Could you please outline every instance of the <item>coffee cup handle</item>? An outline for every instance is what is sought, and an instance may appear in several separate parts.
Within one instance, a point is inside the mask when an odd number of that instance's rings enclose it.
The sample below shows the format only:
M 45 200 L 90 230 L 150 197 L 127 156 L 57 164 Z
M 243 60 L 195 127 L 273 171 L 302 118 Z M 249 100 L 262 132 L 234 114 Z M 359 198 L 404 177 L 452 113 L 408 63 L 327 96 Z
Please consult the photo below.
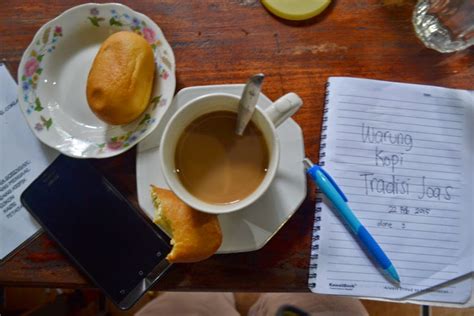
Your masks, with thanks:
M 270 118 L 276 128 L 287 119 L 297 112 L 303 103 L 302 99 L 295 93 L 291 92 L 281 97 L 273 103 L 270 107 L 265 110 L 266 115 Z

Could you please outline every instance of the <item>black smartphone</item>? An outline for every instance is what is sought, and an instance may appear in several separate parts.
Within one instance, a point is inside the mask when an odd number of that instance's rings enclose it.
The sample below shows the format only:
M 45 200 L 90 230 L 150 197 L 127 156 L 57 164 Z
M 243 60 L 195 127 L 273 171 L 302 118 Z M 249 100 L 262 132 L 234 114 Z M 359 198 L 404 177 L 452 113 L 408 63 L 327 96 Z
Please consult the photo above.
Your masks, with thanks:
M 22 193 L 21 200 L 24 206 L 52 238 L 57 242 L 67 255 L 120 309 L 125 310 L 131 307 L 164 273 L 170 265 L 165 258 L 171 249 L 168 237 L 138 210 L 99 172 L 86 160 L 75 159 L 61 155 Z

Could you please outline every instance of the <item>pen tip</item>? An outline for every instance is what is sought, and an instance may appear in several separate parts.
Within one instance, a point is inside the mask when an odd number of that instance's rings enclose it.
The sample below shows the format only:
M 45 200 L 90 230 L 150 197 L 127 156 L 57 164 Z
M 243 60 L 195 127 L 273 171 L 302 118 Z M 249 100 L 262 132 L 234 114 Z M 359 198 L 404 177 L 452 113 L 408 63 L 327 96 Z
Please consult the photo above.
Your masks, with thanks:
M 391 265 L 386 271 L 390 277 L 391 280 L 398 285 L 401 283 L 400 278 L 398 274 L 393 265 Z

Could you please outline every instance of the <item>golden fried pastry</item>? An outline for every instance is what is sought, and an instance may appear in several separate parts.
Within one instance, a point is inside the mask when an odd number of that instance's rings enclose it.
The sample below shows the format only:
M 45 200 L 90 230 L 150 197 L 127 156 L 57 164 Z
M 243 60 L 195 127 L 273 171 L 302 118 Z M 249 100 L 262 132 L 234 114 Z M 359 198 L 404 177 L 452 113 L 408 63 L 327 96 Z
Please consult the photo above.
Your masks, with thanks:
M 215 253 L 222 243 L 222 235 L 220 226 L 216 215 L 204 213 L 193 209 L 180 200 L 172 191 L 159 188 L 152 185 L 151 194 L 155 210 L 154 222 L 160 225 L 166 232 L 172 236 L 171 244 L 174 246 L 166 259 L 170 262 L 194 262 L 206 259 Z
M 155 68 L 153 50 L 147 41 L 142 37 L 132 32 L 122 31 L 112 35 L 105 40 L 95 58 L 88 77 L 86 91 L 88 104 L 97 117 L 110 124 L 116 125 L 127 124 L 139 117 L 145 110 L 149 103 L 152 90 Z

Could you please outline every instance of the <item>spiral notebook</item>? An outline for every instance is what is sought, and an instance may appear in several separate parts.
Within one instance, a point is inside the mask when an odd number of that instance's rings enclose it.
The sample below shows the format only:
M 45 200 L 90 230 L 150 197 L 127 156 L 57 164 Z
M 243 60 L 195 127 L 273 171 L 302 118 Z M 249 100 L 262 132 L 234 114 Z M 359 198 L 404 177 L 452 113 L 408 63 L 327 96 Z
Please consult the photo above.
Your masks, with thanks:
M 474 224 L 473 208 L 474 150 L 474 92 L 430 86 L 341 77 L 333 77 L 328 79 L 320 151 L 320 162 L 345 193 L 354 212 L 392 260 L 401 277 L 401 286 L 396 286 L 385 279 L 341 221 L 332 210 L 327 200 L 321 195 L 317 200 L 310 265 L 309 286 L 312 291 L 319 293 L 402 300 L 464 303 L 472 297 L 472 287 Z

